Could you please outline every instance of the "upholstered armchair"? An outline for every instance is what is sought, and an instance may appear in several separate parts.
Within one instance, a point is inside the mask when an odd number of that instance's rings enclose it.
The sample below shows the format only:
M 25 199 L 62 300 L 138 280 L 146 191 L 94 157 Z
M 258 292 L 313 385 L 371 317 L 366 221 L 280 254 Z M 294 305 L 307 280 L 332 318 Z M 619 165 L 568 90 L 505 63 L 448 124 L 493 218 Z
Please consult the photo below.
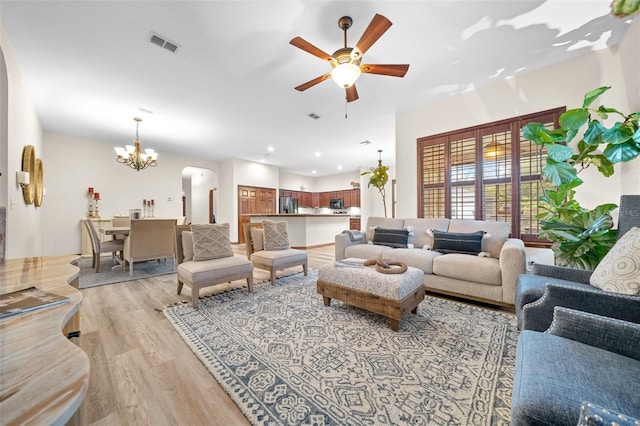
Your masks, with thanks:
M 291 248 L 289 244 L 286 222 L 275 222 L 266 220 L 261 222 L 244 223 L 243 228 L 245 237 L 247 258 L 251 261 L 256 268 L 266 270 L 270 272 L 271 285 L 275 285 L 276 279 L 276 271 L 302 265 L 305 277 L 308 273 L 308 257 L 306 252 L 301 250 Z
M 130 275 L 132 276 L 135 262 L 160 259 L 165 261 L 170 258 L 173 263 L 175 254 L 175 219 L 135 219 L 130 221 L 130 228 L 129 235 L 125 238 L 124 247 L 124 259 L 129 266 Z
M 177 266 L 177 294 L 180 295 L 185 283 L 191 290 L 192 306 L 197 309 L 199 301 L 199 289 L 242 279 L 246 280 L 249 293 L 253 292 L 253 266 L 251 262 L 240 256 L 235 256 L 230 243 L 229 224 L 180 225 L 176 226 Z
M 640 324 L 628 322 L 556 306 L 552 324 L 547 333 L 525 330 L 520 334 L 517 347 L 511 410 L 511 424 L 515 426 L 540 425 L 587 425 L 639 424 L 633 422 L 640 417 Z M 620 413 L 615 423 L 602 423 L 593 407 L 604 407 L 608 413 L 615 412 Z M 590 416 L 594 422 L 588 422 Z
M 594 272 L 550 265 L 534 264 L 532 268 L 532 274 L 519 275 L 516 284 L 515 310 L 519 329 L 545 331 L 552 323 L 554 306 L 561 306 L 632 322 L 640 323 L 640 230 L 640 216 L 640 195 L 623 195 L 620 202 L 618 228 L 618 240 L 609 253 L 598 266 Z

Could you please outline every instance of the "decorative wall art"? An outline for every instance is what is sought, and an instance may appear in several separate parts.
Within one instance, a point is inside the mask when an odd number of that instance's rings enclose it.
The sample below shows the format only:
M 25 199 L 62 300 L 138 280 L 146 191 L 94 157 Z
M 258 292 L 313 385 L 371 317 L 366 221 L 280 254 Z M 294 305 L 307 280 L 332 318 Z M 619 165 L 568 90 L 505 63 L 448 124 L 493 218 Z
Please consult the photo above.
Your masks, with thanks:
M 43 163 L 41 159 L 36 158 L 35 149 L 33 145 L 26 145 L 23 151 L 22 162 L 22 172 L 28 173 L 28 183 L 19 183 L 22 187 L 24 201 L 27 205 L 34 204 L 36 208 L 42 206 L 44 191 L 44 184 Z

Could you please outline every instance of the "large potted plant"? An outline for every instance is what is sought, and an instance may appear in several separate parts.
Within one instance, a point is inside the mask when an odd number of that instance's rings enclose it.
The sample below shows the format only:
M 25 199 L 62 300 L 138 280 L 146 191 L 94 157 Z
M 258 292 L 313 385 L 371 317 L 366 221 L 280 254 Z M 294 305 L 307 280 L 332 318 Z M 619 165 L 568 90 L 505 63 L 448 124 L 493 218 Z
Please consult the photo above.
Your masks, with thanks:
M 553 184 L 553 188 L 544 190 L 540 206 L 546 211 L 538 217 L 542 219 L 540 236 L 551 241 L 557 264 L 584 269 L 594 269 L 615 242 L 616 236 L 611 213 L 618 205 L 611 203 L 600 205 L 592 210 L 582 207 L 575 198 L 575 189 L 583 183 L 578 174 L 592 165 L 606 178 L 614 174 L 614 163 L 632 161 L 640 155 L 640 132 L 638 124 L 640 113 L 625 114 L 616 109 L 601 105 L 597 108 L 592 107 L 593 102 L 611 87 L 600 87 L 585 94 L 582 107 L 568 110 L 560 116 L 558 129 L 548 129 L 541 123 L 529 123 L 522 128 L 524 137 L 534 143 L 547 153 L 546 164 L 542 170 L 543 178 Z M 618 117 L 619 121 L 607 128 L 603 122 L 611 116 Z M 573 140 L 578 135 L 582 138 L 577 143 Z
M 373 167 L 368 171 L 362 172 L 360 176 L 366 175 L 370 175 L 368 184 L 367 186 L 368 188 L 372 186 L 377 188 L 382 198 L 384 213 L 385 217 L 387 217 L 386 198 L 385 184 L 387 184 L 389 177 L 388 171 L 390 167 L 382 165 L 381 154 L 382 150 L 378 150 L 379 158 L 377 167 L 373 168 Z

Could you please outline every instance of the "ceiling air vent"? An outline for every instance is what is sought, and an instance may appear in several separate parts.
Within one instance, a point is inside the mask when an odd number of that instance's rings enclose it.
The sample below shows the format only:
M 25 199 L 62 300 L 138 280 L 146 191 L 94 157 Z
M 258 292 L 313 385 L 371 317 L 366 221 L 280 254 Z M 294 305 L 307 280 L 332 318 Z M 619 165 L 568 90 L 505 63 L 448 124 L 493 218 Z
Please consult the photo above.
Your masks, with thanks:
M 312 119 L 316 120 L 320 118 L 320 116 L 318 116 L 318 115 L 314 113 L 310 113 L 309 115 L 308 113 L 308 117 L 312 118 Z
M 149 40 L 151 43 L 163 48 L 173 53 L 175 53 L 177 50 L 179 46 L 178 45 L 163 38 L 157 35 L 158 34 L 151 33 L 150 36 Z

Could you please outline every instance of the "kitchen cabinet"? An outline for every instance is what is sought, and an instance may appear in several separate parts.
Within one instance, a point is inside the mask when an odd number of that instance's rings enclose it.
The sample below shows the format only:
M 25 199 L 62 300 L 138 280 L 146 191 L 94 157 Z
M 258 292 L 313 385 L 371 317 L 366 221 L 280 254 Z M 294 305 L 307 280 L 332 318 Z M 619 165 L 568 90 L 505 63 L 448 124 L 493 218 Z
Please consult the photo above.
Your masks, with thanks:
M 352 203 L 352 207 L 360 207 L 360 189 L 353 189 L 352 192 L 351 197 Z
M 284 190 L 280 189 L 279 192 L 279 196 L 282 197 L 291 197 L 292 191 L 290 190 Z
M 350 218 L 349 223 L 349 229 L 352 230 L 361 230 L 361 219 L 359 218 Z
M 319 208 L 321 206 L 320 203 L 320 193 L 316 192 L 312 192 L 314 193 L 311 193 L 311 207 L 315 208 Z
M 309 208 L 314 207 L 312 200 L 312 194 L 309 192 L 301 192 L 301 195 L 299 201 L 299 205 L 302 207 L 307 207 Z
M 331 193 L 329 192 L 321 192 L 320 195 L 320 207 L 323 208 L 329 208 L 330 206 Z

